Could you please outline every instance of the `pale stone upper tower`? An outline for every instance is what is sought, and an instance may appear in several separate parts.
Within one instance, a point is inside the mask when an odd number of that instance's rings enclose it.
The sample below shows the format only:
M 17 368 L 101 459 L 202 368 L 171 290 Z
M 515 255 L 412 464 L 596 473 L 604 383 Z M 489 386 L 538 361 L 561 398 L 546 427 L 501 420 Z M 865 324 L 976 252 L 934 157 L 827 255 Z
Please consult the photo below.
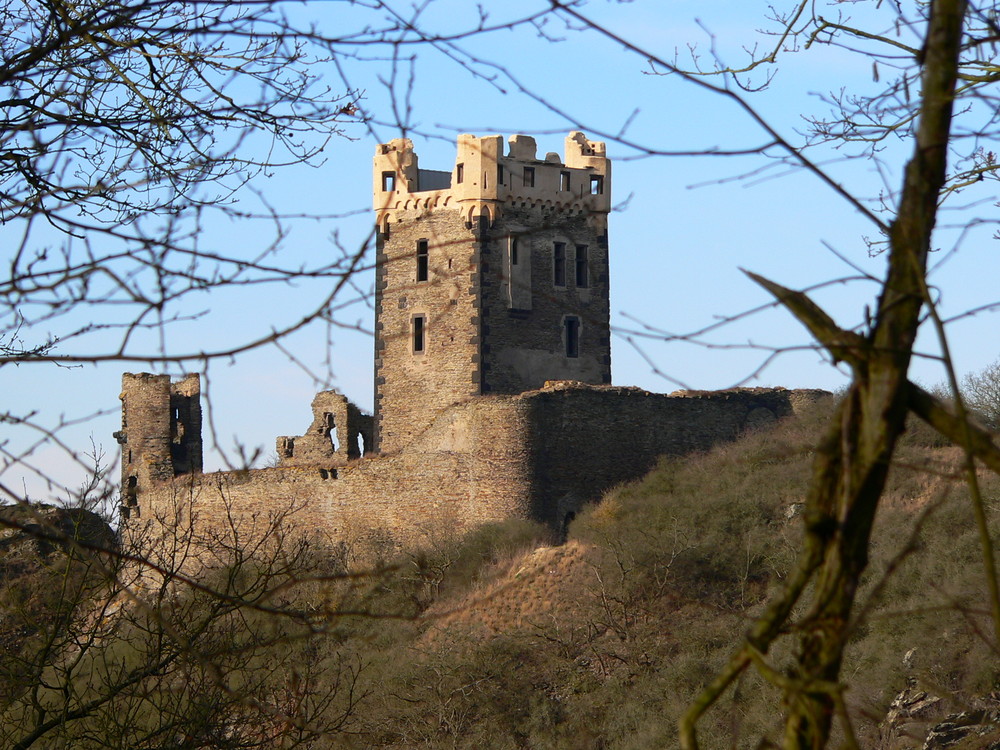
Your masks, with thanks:
M 375 445 L 381 452 L 398 451 L 416 440 L 447 407 L 477 395 L 518 393 L 541 387 L 546 380 L 576 380 L 594 384 L 611 382 L 607 220 L 611 202 L 611 170 L 604 143 L 589 141 L 582 132 L 573 132 L 566 138 L 564 159 L 552 152 L 538 159 L 533 137 L 513 135 L 505 155 L 502 136 L 459 135 L 455 167 L 449 172 L 420 169 L 410 140 L 397 139 L 377 147 L 374 163 L 374 206 L 377 223 Z

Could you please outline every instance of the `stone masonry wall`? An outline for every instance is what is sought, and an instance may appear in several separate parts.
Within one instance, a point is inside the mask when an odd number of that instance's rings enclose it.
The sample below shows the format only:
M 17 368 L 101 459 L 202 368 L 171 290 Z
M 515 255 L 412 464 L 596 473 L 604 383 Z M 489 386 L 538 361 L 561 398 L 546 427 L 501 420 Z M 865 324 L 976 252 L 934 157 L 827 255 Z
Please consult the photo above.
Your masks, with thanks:
M 542 206 L 505 206 L 482 250 L 483 382 L 484 392 L 514 394 L 542 387 L 547 380 L 560 379 L 599 384 L 611 382 L 608 256 L 606 235 L 596 232 L 588 214 L 548 209 Z M 516 238 L 519 264 L 530 264 L 530 309 L 511 308 L 507 283 L 518 283 L 509 268 L 510 243 Z M 578 357 L 567 357 L 565 318 L 573 315 L 579 323 Z M 554 284 L 554 247 L 557 242 L 564 246 L 564 285 Z M 585 285 L 577 286 L 575 264 L 577 248 L 586 253 Z
M 198 527 L 238 525 L 247 534 L 252 527 L 263 528 L 271 515 L 293 511 L 289 519 L 295 527 L 325 543 L 348 542 L 359 539 L 391 537 L 396 543 L 418 543 L 439 535 L 458 533 L 488 522 L 530 517 L 530 473 L 527 462 L 528 447 L 523 438 L 530 432 L 526 404 L 509 400 L 481 399 L 444 413 L 432 428 L 429 448 L 360 459 L 335 468 L 302 466 L 181 476 L 158 483 L 140 496 L 140 517 L 130 522 L 175 525 L 193 513 Z M 176 518 L 179 506 L 183 519 Z
M 549 387 L 522 396 L 530 405 L 532 485 L 532 516 L 558 529 L 569 513 L 576 513 L 582 504 L 598 499 L 606 490 L 622 482 L 645 476 L 663 455 L 677 456 L 707 450 L 718 444 L 734 440 L 746 430 L 762 427 L 830 394 L 819 390 L 741 389 L 714 392 L 694 391 L 666 395 L 628 387 L 587 387 L 580 384 L 554 383 Z
M 405 448 L 441 411 L 460 401 L 479 394 L 478 250 L 473 235 L 455 209 L 443 209 L 430 213 L 408 212 L 380 238 L 376 309 L 376 395 L 375 410 L 377 451 L 392 452 Z M 427 281 L 417 281 L 417 242 L 427 243 Z M 414 351 L 413 328 L 416 316 L 423 318 L 423 351 Z
M 417 443 L 401 453 L 363 458 L 336 468 L 304 466 L 181 476 L 158 483 L 143 492 L 139 502 L 142 520 L 170 519 L 178 502 L 202 524 L 260 524 L 268 515 L 296 509 L 290 521 L 297 527 L 327 543 L 379 536 L 401 543 L 419 543 L 439 535 L 465 531 L 483 523 L 511 518 L 530 518 L 548 524 L 557 535 L 569 516 L 619 482 L 642 477 L 662 455 L 684 455 L 733 439 L 746 429 L 767 424 L 828 393 L 771 389 L 655 394 L 639 389 L 557 382 L 542 389 L 514 396 L 484 396 L 441 412 Z

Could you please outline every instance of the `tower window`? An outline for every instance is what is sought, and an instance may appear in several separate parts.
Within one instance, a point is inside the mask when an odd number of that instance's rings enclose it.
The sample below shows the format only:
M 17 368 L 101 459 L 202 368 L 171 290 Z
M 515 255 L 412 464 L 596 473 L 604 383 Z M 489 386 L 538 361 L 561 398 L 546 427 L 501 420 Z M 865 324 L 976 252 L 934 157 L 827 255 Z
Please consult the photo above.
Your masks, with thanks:
M 382 173 L 382 190 L 386 192 L 390 192 L 395 190 L 395 181 L 396 177 L 395 172 L 391 172 L 387 171 Z
M 524 167 L 523 174 L 523 187 L 535 187 L 535 169 L 532 167 Z
M 560 185 L 559 190 L 566 192 L 570 191 L 570 172 L 566 171 L 562 171 L 560 174 Z
M 576 245 L 575 268 L 575 283 L 578 288 L 587 288 L 589 285 L 588 248 L 586 245 Z
M 463 183 L 464 179 L 464 163 L 460 163 L 456 165 L 456 183 L 459 184 Z
M 559 287 L 566 287 L 566 244 L 558 242 L 554 244 L 553 267 L 553 285 Z
M 590 190 L 591 194 L 599 195 L 604 193 L 604 177 L 601 175 L 592 175 L 590 179 Z
M 427 281 L 429 277 L 429 257 L 428 242 L 425 238 L 417 241 L 416 258 L 416 282 L 422 282 Z
M 564 320 L 565 355 L 569 358 L 577 358 L 579 354 L 580 319 L 574 316 L 567 316 Z
M 518 240 L 515 236 L 510 239 L 510 247 L 509 251 L 510 255 L 510 263 L 512 267 L 518 265 Z
M 419 354 L 424 353 L 426 346 L 426 319 L 424 315 L 413 316 L 412 323 L 412 345 L 414 354 Z
M 497 165 L 497 187 L 503 185 L 505 176 L 503 164 L 499 163 Z

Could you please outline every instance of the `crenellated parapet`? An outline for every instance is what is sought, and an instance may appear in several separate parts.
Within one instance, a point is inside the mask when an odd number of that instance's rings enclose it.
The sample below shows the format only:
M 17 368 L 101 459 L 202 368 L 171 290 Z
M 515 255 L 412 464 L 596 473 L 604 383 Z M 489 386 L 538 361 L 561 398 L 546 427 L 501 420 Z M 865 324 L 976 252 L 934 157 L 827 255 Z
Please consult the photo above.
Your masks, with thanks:
M 425 170 L 419 167 L 419 160 L 409 139 L 397 139 L 378 145 L 374 162 L 374 190 L 373 205 L 379 230 L 389 235 L 393 223 L 430 210 L 447 209 L 458 211 L 470 227 L 484 218 L 490 225 L 511 205 L 541 211 L 558 211 L 586 215 L 596 231 L 606 231 L 606 218 L 611 206 L 611 165 L 603 142 L 588 140 L 582 132 L 575 131 L 566 136 L 564 157 L 552 152 L 539 159 L 535 139 L 525 135 L 512 135 L 505 154 L 501 135 L 479 137 L 465 134 L 458 136 L 456 162 L 450 171 Z

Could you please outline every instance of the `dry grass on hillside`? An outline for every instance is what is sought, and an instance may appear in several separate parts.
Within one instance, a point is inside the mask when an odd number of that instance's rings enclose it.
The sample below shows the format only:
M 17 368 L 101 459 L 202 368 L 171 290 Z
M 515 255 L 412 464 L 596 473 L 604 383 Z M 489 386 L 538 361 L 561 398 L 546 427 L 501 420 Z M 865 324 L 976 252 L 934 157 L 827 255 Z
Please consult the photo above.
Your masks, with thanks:
M 731 654 L 748 624 L 795 560 L 812 447 L 827 415 L 820 410 L 699 456 L 667 460 L 643 480 L 617 488 L 578 517 L 564 546 L 540 546 L 541 534 L 516 523 L 492 527 L 413 559 L 435 574 L 407 577 L 422 604 L 421 615 L 382 644 L 366 680 L 379 697 L 360 733 L 368 747 L 598 748 L 602 750 L 673 746 L 676 718 Z M 875 532 L 869 577 L 860 598 L 867 615 L 844 661 L 847 696 L 864 748 L 874 748 L 889 704 L 908 683 L 942 694 L 941 710 L 978 705 L 1000 677 L 993 645 L 983 636 L 981 555 L 968 501 L 955 476 L 959 453 L 936 443 L 925 430 L 915 429 L 904 440 Z M 777 692 L 751 675 L 703 727 L 706 748 L 750 747 L 776 729 Z M 984 475 L 984 489 L 993 517 L 1000 506 L 1000 482 Z M 791 656 L 788 645 L 779 645 L 770 655 L 778 667 Z

